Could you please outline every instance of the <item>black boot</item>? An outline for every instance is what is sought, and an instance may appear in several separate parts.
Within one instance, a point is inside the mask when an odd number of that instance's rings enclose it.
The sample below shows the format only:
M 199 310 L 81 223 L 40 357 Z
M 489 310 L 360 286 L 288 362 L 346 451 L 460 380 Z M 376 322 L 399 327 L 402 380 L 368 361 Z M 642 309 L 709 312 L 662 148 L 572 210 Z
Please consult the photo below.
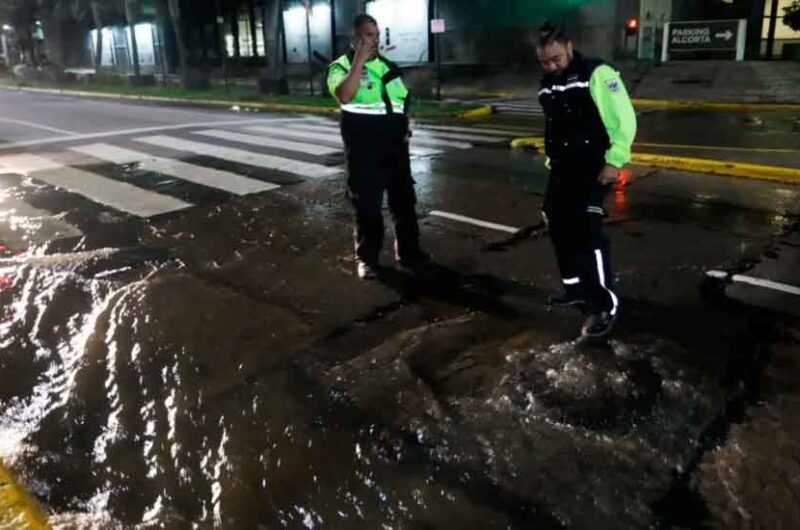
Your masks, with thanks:
M 569 307 L 580 307 L 586 305 L 586 301 L 581 291 L 573 288 L 568 288 L 564 292 L 550 295 L 548 298 L 548 305 L 552 307 L 562 308 Z

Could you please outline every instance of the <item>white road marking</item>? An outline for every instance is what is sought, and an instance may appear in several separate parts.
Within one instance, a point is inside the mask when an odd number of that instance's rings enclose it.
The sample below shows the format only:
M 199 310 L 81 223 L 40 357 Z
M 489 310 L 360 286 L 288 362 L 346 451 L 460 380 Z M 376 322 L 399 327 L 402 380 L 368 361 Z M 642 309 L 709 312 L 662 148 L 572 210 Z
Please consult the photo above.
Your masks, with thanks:
M 0 118 L 0 122 L 4 122 L 16 124 L 38 129 L 45 130 L 50 132 L 72 136 L 78 135 L 79 133 L 73 131 L 69 131 L 48 126 L 27 121 L 7 118 Z
M 438 131 L 461 132 L 468 133 L 475 133 L 500 136 L 508 138 L 527 134 L 525 130 L 495 129 L 472 127 L 451 126 L 418 124 L 413 127 L 413 130 L 417 130 L 421 129 L 425 130 Z
M 448 147 L 459 149 L 469 149 L 474 146 L 469 143 L 452 141 L 445 139 L 448 133 L 442 133 L 435 136 L 429 132 L 413 129 L 413 134 L 411 139 L 412 149 L 419 145 L 424 145 Z M 295 123 L 290 125 L 291 130 L 314 131 L 322 133 L 333 134 L 339 135 L 338 127 L 334 125 L 313 125 L 307 124 Z M 500 139 L 480 137 L 482 140 L 495 141 L 504 141 Z
M 476 226 L 513 234 L 516 234 L 520 229 L 518 228 L 486 221 L 448 212 L 434 210 L 430 212 L 430 215 Z
M 174 125 L 159 126 L 113 130 L 94 133 L 78 134 L 53 138 L 17 142 L 0 145 L 0 150 L 6 150 L 24 147 L 47 145 L 69 141 L 88 140 L 95 140 L 127 135 L 142 134 L 198 128 L 221 127 L 262 123 L 305 121 L 299 118 L 284 119 L 280 118 L 245 119 L 189 123 Z
M 156 157 L 143 152 L 106 144 L 100 143 L 71 148 L 76 151 L 103 160 L 119 164 L 137 164 L 140 169 L 167 175 L 183 180 L 235 194 L 240 196 L 278 189 L 278 185 L 254 179 L 244 177 L 234 173 L 196 165 L 173 159 Z
M 204 130 L 200 131 L 194 131 L 194 134 L 246 144 L 292 151 L 313 155 L 329 155 L 341 152 L 341 149 L 314 144 L 284 140 L 263 136 L 258 136 L 221 130 Z
M 713 278 L 722 279 L 730 278 L 732 282 L 746 284 L 790 294 L 800 296 L 800 287 L 764 279 L 743 275 L 731 275 L 722 271 L 708 271 L 706 275 Z
M 315 125 L 293 125 L 291 129 L 266 126 L 261 126 L 245 127 L 245 131 L 272 134 L 277 134 L 286 137 L 290 137 L 307 139 L 311 139 L 333 143 L 339 146 L 343 147 L 344 143 L 338 130 L 332 127 L 319 126 Z M 411 155 L 426 156 L 440 154 L 444 151 L 413 145 L 410 149 Z M 416 142 L 412 138 L 412 144 Z
M 414 129 L 414 137 L 419 138 L 427 138 L 435 136 L 438 139 L 459 140 L 464 141 L 488 143 L 494 143 L 503 142 L 507 139 L 483 135 L 473 134 L 454 133 L 450 132 L 427 131 L 419 129 Z
M 136 141 L 153 145 L 212 157 L 238 163 L 300 175 L 309 178 L 313 178 L 336 175 L 341 173 L 342 169 L 277 156 L 254 153 L 248 151 L 205 143 L 192 141 L 164 135 L 151 136 L 136 138 Z
M 111 179 L 86 171 L 74 168 L 46 158 L 33 155 L 22 154 L 0 158 L 0 167 L 10 172 L 23 174 L 32 178 L 86 197 L 95 202 L 141 217 L 149 217 L 188 208 L 193 205 L 174 198 L 139 188 L 130 184 Z
M 443 151 L 430 150 L 420 146 L 433 146 L 450 147 L 458 149 L 469 149 L 473 147 L 470 143 L 456 142 L 435 138 L 429 135 L 425 135 L 421 137 L 412 136 L 411 141 L 411 150 L 412 154 L 424 155 L 435 154 L 439 154 Z M 332 133 L 339 135 L 338 129 L 332 126 L 299 124 L 291 124 L 291 130 L 314 131 L 331 134 Z

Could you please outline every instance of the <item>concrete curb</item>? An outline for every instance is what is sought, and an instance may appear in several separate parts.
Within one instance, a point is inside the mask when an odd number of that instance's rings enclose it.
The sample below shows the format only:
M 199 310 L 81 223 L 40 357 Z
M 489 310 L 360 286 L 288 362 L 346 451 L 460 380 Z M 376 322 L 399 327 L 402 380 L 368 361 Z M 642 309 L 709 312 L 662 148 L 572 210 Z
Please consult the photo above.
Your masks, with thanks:
M 108 99 L 142 101 L 190 105 L 198 105 L 230 108 L 234 106 L 239 106 L 245 108 L 252 108 L 261 110 L 326 114 L 330 115 L 340 113 L 338 108 L 275 103 L 251 102 L 239 102 L 216 100 L 180 98 L 173 98 L 157 96 L 137 95 L 74 90 L 47 89 L 28 87 L 18 87 L 0 86 L 2 89 L 28 92 Z
M 670 110 L 718 110 L 751 111 L 751 112 L 784 110 L 791 111 L 800 111 L 800 103 L 766 103 L 724 102 L 713 102 L 678 100 L 668 100 L 644 98 L 633 98 L 632 100 L 635 107 L 640 108 L 648 108 Z
M 644 153 L 632 153 L 632 164 L 659 167 L 669 169 L 685 170 L 690 172 L 738 177 L 757 180 L 762 180 L 792 184 L 800 184 L 800 169 L 780 166 L 772 166 L 723 160 L 705 159 L 656 154 Z M 544 139 L 540 137 L 530 137 L 513 139 L 510 146 L 515 149 L 522 148 L 534 148 L 541 151 L 544 146 Z
M 50 526 L 43 511 L 27 490 L 18 483 L 9 470 L 0 462 L 0 528 L 10 530 L 50 530 Z
M 268 111 L 306 113 L 329 115 L 338 115 L 340 112 L 339 108 L 308 105 L 258 102 L 238 102 L 218 100 L 178 98 L 155 96 L 111 93 L 63 89 L 46 89 L 30 87 L 17 87 L 0 85 L 0 89 L 39 93 L 103 99 L 138 101 L 184 105 L 194 105 L 211 107 L 230 108 L 237 106 L 246 109 L 254 109 Z M 457 117 L 466 118 L 483 118 L 491 115 L 493 111 L 492 106 L 486 105 L 460 113 Z

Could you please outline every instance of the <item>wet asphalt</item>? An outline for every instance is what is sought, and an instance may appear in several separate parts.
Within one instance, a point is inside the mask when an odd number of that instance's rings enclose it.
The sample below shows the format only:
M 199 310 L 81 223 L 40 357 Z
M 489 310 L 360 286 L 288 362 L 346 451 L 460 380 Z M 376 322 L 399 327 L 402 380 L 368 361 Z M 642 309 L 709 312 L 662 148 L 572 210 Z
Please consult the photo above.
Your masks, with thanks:
M 200 155 L 182 155 L 182 160 L 280 184 L 278 190 L 241 197 L 129 166 L 81 161 L 80 168 L 193 203 L 191 208 L 142 220 L 25 175 L 3 174 L 0 184 L 4 204 L 24 205 L 37 213 L 2 216 L 0 278 L 0 456 L 47 508 L 54 528 L 392 528 L 415 529 L 686 528 L 726 519 L 715 511 L 720 488 L 691 486 L 703 482 L 703 458 L 726 443 L 749 405 L 765 398 L 761 382 L 775 338 L 797 324 L 793 295 L 752 296 L 708 278 L 707 271 L 762 275 L 779 270 L 781 282 L 800 284 L 794 255 L 777 247 L 792 248 L 800 213 L 800 186 L 640 167 L 609 198 L 608 228 L 623 314 L 610 341 L 576 341 L 583 314 L 544 308 L 547 294 L 560 288 L 555 262 L 539 216 L 547 175 L 540 156 L 495 143 L 413 158 L 423 243 L 435 259 L 432 267 L 413 275 L 393 267 L 388 232 L 380 279 L 365 284 L 354 277 L 349 209 L 342 175 L 308 179 Z M 0 124 L 0 158 L 23 153 L 52 157 L 87 140 L 68 135 L 102 133 L 101 141 L 139 149 L 133 135 L 112 136 L 114 130 L 188 125 L 169 133 L 189 138 L 194 128 L 256 118 L 228 112 L 113 103 L 0 91 L 1 115 L 17 122 Z M 727 115 L 663 114 L 644 116 L 640 141 L 796 150 L 800 138 L 788 116 L 767 117 L 756 132 Z M 516 235 L 431 215 L 443 211 L 522 230 Z M 325 167 L 342 167 L 341 155 L 324 158 Z M 64 224 L 79 232 L 52 236 Z M 153 155 L 175 155 L 166 147 L 154 147 Z M 539 135 L 536 122 L 517 129 Z M 260 115 L 258 119 L 295 119 L 288 115 Z

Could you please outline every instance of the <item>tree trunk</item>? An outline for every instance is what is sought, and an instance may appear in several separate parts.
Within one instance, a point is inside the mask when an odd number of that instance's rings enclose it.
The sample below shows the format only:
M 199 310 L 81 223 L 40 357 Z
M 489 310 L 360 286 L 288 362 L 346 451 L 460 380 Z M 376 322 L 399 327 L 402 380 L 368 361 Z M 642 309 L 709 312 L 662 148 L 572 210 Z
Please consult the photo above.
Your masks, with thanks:
M 104 48 L 102 16 L 101 5 L 99 0 L 93 0 L 91 3 L 92 14 L 94 25 L 97 31 L 97 37 L 95 45 L 95 75 L 99 77 L 102 66 L 102 56 Z
M 135 30 L 135 19 L 136 11 L 135 7 L 136 0 L 125 0 L 125 9 L 126 17 L 131 35 L 131 44 L 132 48 L 131 52 L 132 56 L 134 71 L 134 76 L 138 79 L 141 75 L 137 40 Z
M 162 82 L 165 87 L 168 83 L 169 62 L 166 45 L 166 32 L 167 24 L 170 22 L 169 11 L 165 0 L 156 0 L 155 3 L 157 23 L 157 29 L 159 37 L 159 52 L 161 67 L 161 72 L 163 77 Z
M 168 0 L 168 8 L 171 19 L 176 40 L 176 45 L 178 49 L 178 53 L 180 68 L 181 83 L 184 88 L 188 88 L 192 85 L 188 62 L 188 52 L 184 38 L 184 34 L 181 22 L 181 15 L 180 0 Z
M 281 80 L 285 77 L 284 64 L 284 46 L 282 17 L 283 11 L 283 2 L 280 0 L 270 0 L 267 4 L 266 9 L 265 32 L 267 39 L 265 42 L 266 54 L 266 69 L 265 76 L 268 80 L 275 81 Z

